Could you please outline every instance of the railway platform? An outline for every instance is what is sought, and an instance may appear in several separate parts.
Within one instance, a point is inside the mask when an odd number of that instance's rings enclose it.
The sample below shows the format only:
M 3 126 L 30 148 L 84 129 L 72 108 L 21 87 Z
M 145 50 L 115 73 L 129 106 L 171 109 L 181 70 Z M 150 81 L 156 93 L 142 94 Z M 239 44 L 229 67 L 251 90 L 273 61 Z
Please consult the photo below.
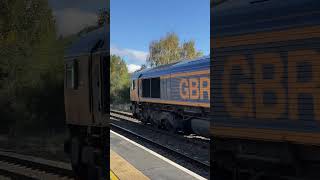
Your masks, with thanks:
M 118 179 L 122 180 L 131 179 L 140 179 L 144 180 L 151 179 L 177 179 L 190 180 L 205 179 L 197 174 L 177 164 L 157 153 L 117 133 L 113 131 L 110 131 L 110 157 L 111 179 Z

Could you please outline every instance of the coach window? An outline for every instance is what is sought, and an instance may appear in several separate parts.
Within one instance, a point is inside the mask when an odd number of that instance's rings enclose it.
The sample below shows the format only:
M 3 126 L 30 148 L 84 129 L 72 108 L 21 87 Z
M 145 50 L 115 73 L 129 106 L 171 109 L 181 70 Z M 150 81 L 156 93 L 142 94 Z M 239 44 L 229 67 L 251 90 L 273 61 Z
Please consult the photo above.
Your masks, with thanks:
M 78 83 L 78 63 L 77 61 L 73 61 L 71 62 L 66 64 L 66 87 L 70 89 L 77 89 Z
M 154 98 L 160 98 L 160 79 L 159 77 L 157 78 L 152 78 L 151 81 L 151 97 Z

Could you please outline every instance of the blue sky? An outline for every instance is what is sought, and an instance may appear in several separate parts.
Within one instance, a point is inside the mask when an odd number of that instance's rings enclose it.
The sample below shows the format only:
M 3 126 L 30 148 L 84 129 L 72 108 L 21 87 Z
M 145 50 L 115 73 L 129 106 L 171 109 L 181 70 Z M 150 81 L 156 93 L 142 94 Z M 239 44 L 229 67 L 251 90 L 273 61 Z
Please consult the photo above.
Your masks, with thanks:
M 166 35 L 167 32 L 176 32 L 180 38 L 180 42 L 191 40 L 195 41 L 197 50 L 203 51 L 204 55 L 208 55 L 210 50 L 210 0 L 137 0 L 133 1 L 129 0 L 111 0 L 110 4 L 111 18 L 110 30 L 111 40 L 111 53 L 116 54 L 124 58 L 128 65 L 130 71 L 137 69 L 140 65 L 145 63 L 145 59 L 147 55 L 149 43 L 153 40 L 157 40 Z

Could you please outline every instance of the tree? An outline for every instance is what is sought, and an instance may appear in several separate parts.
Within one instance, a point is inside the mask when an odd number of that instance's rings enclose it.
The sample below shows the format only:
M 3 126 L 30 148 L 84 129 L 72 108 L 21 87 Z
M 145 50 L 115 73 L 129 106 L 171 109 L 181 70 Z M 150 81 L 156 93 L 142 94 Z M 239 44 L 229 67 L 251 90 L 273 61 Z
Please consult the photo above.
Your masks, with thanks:
M 139 69 L 135 72 L 143 70 L 147 68 L 147 65 L 146 64 L 142 64 L 140 68 L 141 69 Z
M 0 64 L 0 79 L 1 83 L 0 92 L 0 116 L 5 118 L 0 122 L 9 121 L 12 128 L 25 130 L 28 129 L 32 131 L 32 128 L 43 129 L 50 127 L 49 123 L 64 123 L 63 82 L 64 69 L 63 62 L 63 47 L 57 37 L 54 18 L 46 0 L 34 0 L 30 1 L 24 0 L 0 0 L 0 55 L 1 59 Z M 29 124 L 29 128 L 25 127 Z M 3 127 L 8 129 L 10 127 Z
M 122 103 L 127 102 L 129 101 L 130 93 L 129 95 L 130 89 L 130 82 L 128 70 L 125 61 L 120 57 L 115 55 L 111 55 L 110 62 L 110 101 L 113 103 Z
M 180 51 L 181 55 L 180 53 L 180 58 L 183 59 L 191 59 L 202 56 L 202 52 L 197 52 L 195 48 L 195 43 L 194 41 L 191 41 L 183 43 Z
M 155 40 L 150 43 L 149 46 L 149 55 L 147 58 L 147 63 L 149 63 L 151 67 L 159 66 L 160 65 L 167 64 L 182 60 L 183 59 L 192 59 L 198 57 L 202 55 L 202 53 L 197 51 L 195 48 L 195 42 L 193 41 L 189 41 L 185 42 L 180 45 L 179 41 L 179 37 L 174 33 L 167 33 L 167 35 L 159 40 Z

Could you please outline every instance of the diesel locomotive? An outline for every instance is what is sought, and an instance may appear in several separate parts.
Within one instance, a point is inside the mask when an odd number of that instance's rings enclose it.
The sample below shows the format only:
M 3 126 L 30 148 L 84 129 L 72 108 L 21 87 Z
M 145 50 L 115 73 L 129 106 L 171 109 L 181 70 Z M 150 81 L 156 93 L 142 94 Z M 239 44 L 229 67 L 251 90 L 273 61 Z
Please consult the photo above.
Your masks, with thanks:
M 66 123 L 68 128 L 69 136 L 65 144 L 65 152 L 69 154 L 76 179 L 104 179 L 108 177 L 109 145 L 109 85 L 109 67 L 110 61 L 109 48 L 109 28 L 107 23 L 105 26 L 85 34 L 80 37 L 66 50 L 65 57 L 65 74 L 64 91 L 65 101 Z
M 295 0 L 285 1 L 263 0 L 228 0 L 216 1 L 212 0 L 211 6 L 211 70 L 210 74 L 211 86 L 211 137 L 213 142 L 211 148 L 211 157 L 212 177 L 218 176 L 220 172 L 227 171 L 230 176 L 223 178 L 228 179 L 269 179 L 319 179 L 320 157 L 320 78 L 320 0 Z
M 209 136 L 209 129 L 210 123 L 209 119 L 210 105 L 210 81 L 209 77 L 210 65 L 210 57 L 208 56 L 192 60 L 187 60 L 170 64 L 147 69 L 133 73 L 131 77 L 131 86 L 130 90 L 131 108 L 133 115 L 144 123 L 150 123 L 157 127 L 163 128 L 171 132 L 184 131 L 182 132 L 188 133 L 193 132 L 205 136 Z

